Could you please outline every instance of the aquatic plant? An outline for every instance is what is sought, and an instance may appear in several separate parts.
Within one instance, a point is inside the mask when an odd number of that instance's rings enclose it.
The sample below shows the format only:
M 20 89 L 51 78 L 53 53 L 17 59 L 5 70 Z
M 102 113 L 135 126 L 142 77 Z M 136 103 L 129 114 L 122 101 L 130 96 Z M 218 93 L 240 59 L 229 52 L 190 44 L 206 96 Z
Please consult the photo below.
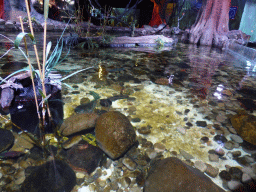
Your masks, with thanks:
M 13 81 L 11 81 L 12 77 L 15 75 L 25 71 L 27 75 L 31 78 L 37 114 L 39 122 L 40 136 L 40 140 L 37 140 L 35 136 L 29 135 L 37 145 L 47 151 L 47 146 L 50 144 L 45 142 L 45 135 L 44 131 L 46 126 L 46 113 L 48 115 L 50 122 L 54 125 L 51 113 L 49 108 L 48 101 L 52 93 L 46 94 L 46 84 L 53 84 L 58 86 L 61 83 L 68 85 L 62 82 L 66 79 L 80 72 L 93 68 L 91 67 L 77 71 L 61 79 L 61 75 L 51 74 L 52 70 L 66 58 L 69 52 L 65 56 L 63 59 L 60 59 L 63 49 L 63 36 L 64 32 L 68 25 L 70 21 L 67 24 L 60 37 L 57 41 L 57 43 L 54 49 L 51 54 L 49 54 L 51 49 L 52 43 L 50 42 L 46 45 L 46 38 L 47 24 L 49 0 L 45 0 L 44 15 L 45 20 L 44 27 L 43 57 L 43 62 L 41 65 L 39 58 L 34 34 L 32 24 L 32 20 L 29 9 L 28 0 L 26 0 L 26 5 L 28 17 L 30 28 L 30 33 L 24 33 L 23 21 L 21 17 L 20 18 L 22 32 L 18 34 L 14 41 L 4 35 L 0 35 L 8 40 L 13 43 L 13 47 L 12 47 L 4 54 L 0 58 L 8 54 L 9 51 L 15 48 L 20 50 L 23 55 L 26 59 L 28 64 L 28 67 L 22 69 L 14 72 L 5 78 L 1 78 L 0 84 L 6 83 L 5 87 L 8 86 L 15 89 L 19 88 L 23 88 L 22 85 L 17 84 Z M 29 37 L 34 47 L 38 69 L 35 69 L 31 63 L 30 56 L 28 50 L 26 37 Z M 25 52 L 20 46 L 21 40 L 24 40 L 25 48 Z M 55 133 L 57 138 L 61 138 L 57 132 L 57 129 L 59 125 L 55 125 Z M 38 101 L 38 92 L 42 98 L 40 104 Z M 20 129 L 22 129 L 13 123 L 12 124 Z M 22 78 L 22 75 L 18 76 Z

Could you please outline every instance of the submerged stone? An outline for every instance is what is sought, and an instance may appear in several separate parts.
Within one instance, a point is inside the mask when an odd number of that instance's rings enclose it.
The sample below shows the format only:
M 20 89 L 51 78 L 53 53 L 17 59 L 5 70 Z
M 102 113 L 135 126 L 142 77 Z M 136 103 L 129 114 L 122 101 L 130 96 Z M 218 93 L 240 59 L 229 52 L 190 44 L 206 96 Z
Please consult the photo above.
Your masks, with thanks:
M 76 177 L 75 173 L 64 161 L 58 160 L 53 160 L 55 161 L 50 161 L 37 168 L 27 177 L 22 185 L 21 190 L 23 192 L 31 191 L 44 192 L 61 192 L 66 191 L 64 192 L 69 192 L 72 190 L 76 183 Z
M 75 108 L 75 112 L 78 113 L 85 113 L 83 114 L 88 113 L 92 113 L 95 107 L 96 107 L 97 101 L 94 100 L 88 103 L 85 103 L 80 105 Z
M 221 188 L 216 185 L 205 175 L 201 171 L 186 164 L 177 158 L 171 157 L 159 161 L 155 163 L 149 172 L 148 178 L 146 180 L 144 187 L 144 192 L 153 192 L 158 191 L 165 192 L 176 191 L 193 192 L 197 191 L 204 192 L 225 192 Z
M 67 159 L 70 166 L 75 170 L 88 172 L 86 173 L 91 174 L 99 165 L 99 164 L 103 157 L 103 152 L 99 148 L 94 146 L 87 143 L 79 143 L 67 151 Z
M 67 136 L 72 134 L 75 133 L 92 128 L 95 126 L 96 118 L 97 120 L 98 116 L 96 113 L 85 113 L 87 114 L 81 113 L 83 114 L 75 114 L 69 117 L 64 121 L 59 130 L 64 136 Z
M 101 115 L 97 120 L 95 128 L 95 133 L 96 139 L 100 148 L 108 155 L 113 159 L 115 159 L 119 157 L 125 153 L 135 142 L 136 140 L 136 134 L 134 129 L 129 120 L 126 116 L 119 112 L 115 111 L 111 111 Z
M 14 137 L 11 131 L 5 129 L 1 129 L 0 127 L 0 152 L 2 152 L 6 150 L 12 146 L 14 142 Z

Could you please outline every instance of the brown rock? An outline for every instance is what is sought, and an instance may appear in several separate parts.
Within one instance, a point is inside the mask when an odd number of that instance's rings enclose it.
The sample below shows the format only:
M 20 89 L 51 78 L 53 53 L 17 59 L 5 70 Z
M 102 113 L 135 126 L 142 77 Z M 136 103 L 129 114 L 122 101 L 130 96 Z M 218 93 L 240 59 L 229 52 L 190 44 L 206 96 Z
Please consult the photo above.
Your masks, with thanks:
M 153 192 L 157 191 L 166 192 L 174 191 L 187 192 L 225 192 L 221 188 L 216 185 L 205 175 L 201 171 L 186 164 L 177 158 L 173 157 L 170 157 L 157 162 L 151 170 L 150 170 L 148 178 L 146 180 L 144 187 L 144 192 Z
M 127 117 L 121 113 L 116 111 L 111 111 L 101 115 L 97 120 L 95 128 L 95 131 L 96 139 L 100 148 L 108 155 L 113 159 L 115 159 L 119 157 L 131 147 L 135 142 L 136 138 L 136 134 L 133 127 Z
M 80 131 L 92 128 L 95 126 L 96 120 L 98 117 L 99 116 L 95 113 L 88 113 L 84 114 L 75 114 L 71 116 L 66 119 L 65 120 L 61 126 L 59 130 L 64 136 L 67 136 Z
M 254 145 L 256 145 L 256 118 L 254 115 L 250 115 L 248 114 L 244 111 L 240 111 L 240 112 L 232 117 L 231 116 L 231 121 L 232 125 L 240 136 L 246 141 Z

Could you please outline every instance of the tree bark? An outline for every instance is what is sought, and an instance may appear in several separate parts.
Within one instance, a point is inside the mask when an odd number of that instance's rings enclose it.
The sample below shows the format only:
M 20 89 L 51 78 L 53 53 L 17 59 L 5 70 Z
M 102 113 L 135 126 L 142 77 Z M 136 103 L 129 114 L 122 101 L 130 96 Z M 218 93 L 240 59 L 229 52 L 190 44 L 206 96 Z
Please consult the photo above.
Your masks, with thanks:
M 229 9 L 231 1 L 232 0 L 203 0 L 201 9 L 200 9 L 198 14 L 196 20 L 195 24 L 191 27 L 190 33 L 189 42 L 195 44 L 206 45 L 210 46 L 223 47 L 223 45 L 228 38 L 227 38 L 226 34 L 229 30 L 228 26 L 229 22 Z

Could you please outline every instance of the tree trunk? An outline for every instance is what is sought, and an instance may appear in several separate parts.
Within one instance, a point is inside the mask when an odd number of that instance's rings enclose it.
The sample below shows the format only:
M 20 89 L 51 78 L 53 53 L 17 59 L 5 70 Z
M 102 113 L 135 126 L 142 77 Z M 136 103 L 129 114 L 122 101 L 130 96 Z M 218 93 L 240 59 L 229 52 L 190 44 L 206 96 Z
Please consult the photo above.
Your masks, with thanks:
M 229 22 L 229 9 L 231 1 L 232 0 L 203 0 L 201 9 L 200 9 L 195 23 L 192 27 L 190 33 L 189 42 L 195 44 L 206 45 L 210 46 L 223 47 L 223 45 L 228 38 L 227 38 L 226 34 L 229 30 L 228 26 Z
M 256 42 L 256 0 L 247 0 L 245 5 L 241 20 L 239 30 L 240 30 L 248 35 L 250 35 L 250 41 L 255 42 Z

